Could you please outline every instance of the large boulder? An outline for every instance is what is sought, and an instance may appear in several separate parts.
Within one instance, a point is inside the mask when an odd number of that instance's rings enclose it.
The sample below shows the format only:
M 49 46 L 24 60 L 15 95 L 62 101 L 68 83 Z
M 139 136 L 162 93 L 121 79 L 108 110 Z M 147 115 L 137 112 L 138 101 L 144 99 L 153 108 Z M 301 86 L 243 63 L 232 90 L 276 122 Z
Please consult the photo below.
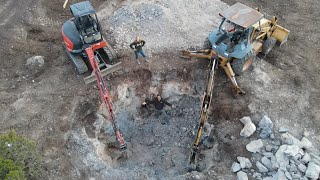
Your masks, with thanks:
M 237 157 L 238 162 L 239 161 L 241 168 L 246 169 L 244 168 L 249 168 L 253 165 L 252 164 L 248 158 L 242 157 Z
M 320 171 L 320 166 L 319 166 L 312 162 L 309 162 L 308 165 L 305 175 L 307 177 L 311 179 L 317 179 L 319 177 Z
M 257 140 L 251 141 L 250 143 L 246 145 L 246 148 L 248 151 L 253 153 L 260 152 L 260 150 L 263 146 L 263 141 L 262 143 L 261 139 L 259 139 Z
M 273 124 L 271 120 L 268 116 L 264 115 L 266 116 L 263 116 L 263 117 L 259 123 L 260 135 L 260 137 L 264 139 L 269 137 L 272 133 L 273 128 Z
M 252 122 L 250 118 L 251 117 L 244 117 L 241 119 L 240 120 L 244 125 L 244 126 L 240 133 L 240 136 L 242 136 L 246 138 L 250 136 L 255 132 L 256 128 L 256 127 Z

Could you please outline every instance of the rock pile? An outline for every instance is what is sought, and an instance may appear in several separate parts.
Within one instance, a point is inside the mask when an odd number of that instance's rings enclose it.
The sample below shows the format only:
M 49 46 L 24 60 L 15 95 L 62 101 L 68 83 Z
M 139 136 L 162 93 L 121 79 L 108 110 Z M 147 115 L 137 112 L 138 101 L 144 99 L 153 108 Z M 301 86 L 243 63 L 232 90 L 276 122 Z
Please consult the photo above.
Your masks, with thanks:
M 273 137 L 273 122 L 265 115 L 260 122 L 258 130 L 260 130 L 259 135 L 261 139 L 251 141 L 246 147 L 248 151 L 253 153 L 249 161 L 249 159 L 245 157 L 237 157 L 238 162 L 232 163 L 231 171 L 237 173 L 237 178 L 243 180 L 247 180 L 248 176 L 258 180 L 285 180 L 300 179 L 298 180 L 318 179 L 320 174 L 320 152 L 314 148 L 312 142 L 308 140 L 309 133 L 305 132 L 301 140 L 294 137 L 290 134 L 288 128 L 279 128 L 279 137 Z M 249 119 L 246 117 L 240 120 L 242 123 L 243 119 Z M 247 124 L 250 121 L 246 120 Z

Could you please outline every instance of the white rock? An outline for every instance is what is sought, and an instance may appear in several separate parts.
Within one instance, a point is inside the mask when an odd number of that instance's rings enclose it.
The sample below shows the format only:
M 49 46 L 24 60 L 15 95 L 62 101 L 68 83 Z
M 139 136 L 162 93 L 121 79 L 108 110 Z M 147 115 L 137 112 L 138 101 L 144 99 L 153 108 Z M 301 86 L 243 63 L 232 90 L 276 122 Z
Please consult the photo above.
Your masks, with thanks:
M 276 159 L 280 167 L 280 169 L 286 170 L 286 168 L 289 164 L 289 159 L 285 154 L 284 152 L 287 150 L 288 145 L 281 145 L 275 155 L 276 157 Z
M 299 163 L 298 168 L 301 172 L 305 173 L 307 168 L 304 164 L 300 164 Z
M 279 169 L 277 173 L 275 174 L 274 179 L 275 180 L 287 180 L 285 173 L 285 172 Z
M 237 172 L 237 180 L 248 180 L 248 177 L 246 173 L 242 171 L 238 171 L 240 172 Z
M 261 159 L 261 161 L 264 166 L 268 168 L 269 171 L 270 169 L 270 172 L 273 168 L 272 167 L 272 163 L 270 159 L 265 156 Z
M 27 59 L 26 61 L 26 65 L 29 66 L 36 66 L 40 67 L 43 66 L 45 61 L 44 60 L 43 56 L 34 56 L 32 57 Z
M 298 154 L 300 149 L 297 145 L 288 145 L 288 146 L 284 153 L 288 156 L 292 156 L 292 157 Z
M 268 170 L 263 164 L 258 161 L 256 162 L 256 166 L 261 173 L 265 173 L 269 171 Z
M 232 165 L 232 172 L 238 172 L 241 168 L 240 164 L 236 162 L 235 161 Z
M 309 162 L 308 165 L 305 175 L 307 177 L 313 179 L 317 179 L 319 177 L 320 171 L 320 166 L 319 166 L 312 162 Z
M 301 142 L 303 146 L 305 149 L 309 149 L 313 147 L 312 142 L 311 142 L 305 137 L 304 136 L 301 140 Z
M 252 164 L 248 158 L 242 157 L 237 157 L 238 162 L 239 161 L 241 168 L 246 169 L 244 168 L 249 168 L 253 165 Z
M 289 131 L 290 130 L 286 127 L 280 127 L 279 130 L 280 133 L 285 133 Z
M 250 118 L 251 117 L 244 117 L 241 119 L 240 120 L 244 125 L 244 126 L 240 133 L 240 136 L 246 137 L 246 138 L 250 136 L 256 131 L 256 127 L 252 122 Z
M 272 146 L 270 145 L 266 145 L 265 149 L 266 149 L 267 152 L 270 152 L 272 150 Z
M 246 145 L 246 148 L 248 151 L 253 153 L 260 152 L 260 150 L 263 146 L 263 141 L 262 143 L 261 139 L 259 139 L 257 140 L 251 141 L 250 143 Z
M 310 155 L 307 153 L 306 152 L 301 160 L 301 162 L 304 162 L 302 163 L 307 164 L 311 159 Z

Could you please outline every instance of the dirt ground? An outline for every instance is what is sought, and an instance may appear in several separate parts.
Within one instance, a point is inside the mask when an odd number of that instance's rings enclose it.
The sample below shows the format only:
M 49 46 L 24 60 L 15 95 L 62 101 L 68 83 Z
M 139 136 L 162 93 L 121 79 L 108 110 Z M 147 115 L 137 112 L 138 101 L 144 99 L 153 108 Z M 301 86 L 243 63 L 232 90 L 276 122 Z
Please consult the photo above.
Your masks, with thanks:
M 178 51 L 153 52 L 150 64 L 144 62 L 139 66 L 133 61 L 132 52 L 126 50 L 119 53 L 123 56 L 118 61 L 123 62 L 124 69 L 108 77 L 108 86 L 114 102 L 117 114 L 129 147 L 129 160 L 125 162 L 112 161 L 113 152 L 105 146 L 112 136 L 110 130 L 104 128 L 107 121 L 103 116 L 103 109 L 100 105 L 99 92 L 94 84 L 85 85 L 82 80 L 83 76 L 77 74 L 72 64 L 65 55 L 61 46 L 62 38 L 59 30 L 64 21 L 70 17 L 69 11 L 62 8 L 62 2 L 44 0 L 40 1 L 26 0 L 16 3 L 12 0 L 1 0 L 0 15 L 0 51 L 1 55 L 0 92 L 0 133 L 5 132 L 10 129 L 14 129 L 19 133 L 37 141 L 45 159 L 47 179 L 191 179 L 195 178 L 222 179 L 236 179 L 230 171 L 231 163 L 240 155 L 244 156 L 249 155 L 244 146 L 251 141 L 238 136 L 242 126 L 238 119 L 249 115 L 256 124 L 265 113 L 273 120 L 276 129 L 283 126 L 289 127 L 292 134 L 300 138 L 304 131 L 310 132 L 310 139 L 316 147 L 320 149 L 320 104 L 319 91 L 320 87 L 319 68 L 320 45 L 318 39 L 320 32 L 320 3 L 312 0 L 301 1 L 297 0 L 268 1 L 238 0 L 252 7 L 260 7 L 269 17 L 274 15 L 280 18 L 279 23 L 291 31 L 288 42 L 281 47 L 277 47 L 266 57 L 261 57 L 252 70 L 237 78 L 238 82 L 248 95 L 237 98 L 233 97 L 230 83 L 222 71 L 218 70 L 215 81 L 214 98 L 209 123 L 214 125 L 213 132 L 216 148 L 220 151 L 213 153 L 214 164 L 205 164 L 201 169 L 203 173 L 193 176 L 187 173 L 187 160 L 193 140 L 192 132 L 198 120 L 200 97 L 205 86 L 207 73 L 207 62 L 203 60 L 180 60 Z M 138 107 L 149 93 L 161 91 L 169 101 L 177 105 L 177 108 L 168 110 L 174 120 L 164 127 L 160 125 L 158 120 Z M 106 7 L 110 7 L 110 15 L 124 4 L 133 2 L 124 0 L 112 0 L 108 1 L 94 0 L 92 3 L 98 12 Z M 37 55 L 44 56 L 44 66 L 26 66 L 26 59 Z M 113 37 L 108 37 L 114 46 L 118 46 Z M 228 5 L 232 5 L 235 0 L 224 0 Z M 150 136 L 149 131 L 153 132 L 154 136 Z

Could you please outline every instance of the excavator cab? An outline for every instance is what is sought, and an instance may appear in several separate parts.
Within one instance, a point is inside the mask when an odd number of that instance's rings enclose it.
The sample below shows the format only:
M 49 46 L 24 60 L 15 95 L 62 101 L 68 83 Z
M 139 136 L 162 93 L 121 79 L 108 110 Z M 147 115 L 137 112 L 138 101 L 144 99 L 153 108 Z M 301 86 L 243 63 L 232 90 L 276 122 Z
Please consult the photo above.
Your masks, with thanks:
M 70 6 L 70 10 L 74 18 L 74 22 L 76 27 L 79 32 L 80 36 L 82 37 L 83 43 L 84 44 L 93 44 L 103 40 L 103 38 L 101 32 L 101 28 L 96 14 L 95 11 L 92 6 L 88 1 L 85 1 L 80 3 L 74 4 Z

